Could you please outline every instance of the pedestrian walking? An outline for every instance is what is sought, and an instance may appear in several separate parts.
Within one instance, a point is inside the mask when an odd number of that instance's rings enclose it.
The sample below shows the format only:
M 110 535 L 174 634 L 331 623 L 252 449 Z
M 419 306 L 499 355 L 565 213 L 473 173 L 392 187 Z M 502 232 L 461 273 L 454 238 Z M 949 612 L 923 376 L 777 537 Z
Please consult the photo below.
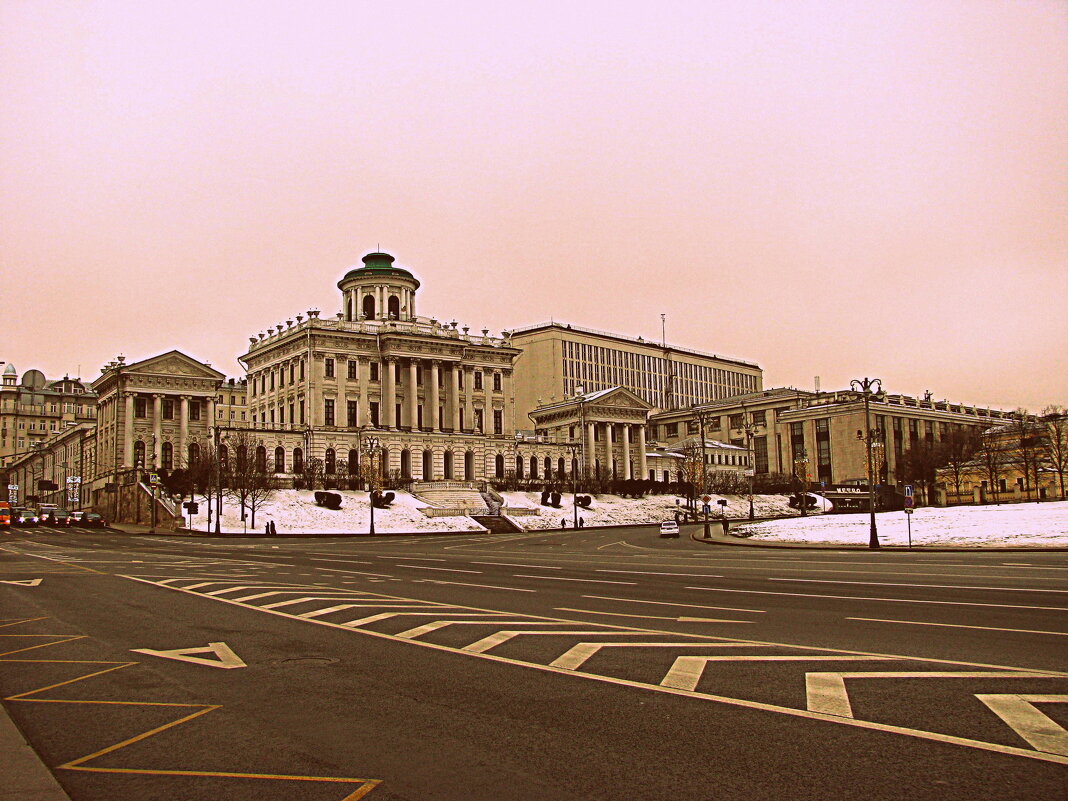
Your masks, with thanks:
M 583 529 L 584 525 L 584 518 L 580 517 L 578 523 L 578 527 Z
M 269 536 L 271 535 L 271 530 L 269 521 L 265 526 L 265 533 L 268 537 Z
M 269 523 L 270 533 L 273 536 L 277 536 L 277 531 L 275 521 L 271 520 Z
M 566 518 L 567 517 L 563 518 L 562 517 L 561 526 L 562 529 L 566 529 L 566 522 L 567 522 Z

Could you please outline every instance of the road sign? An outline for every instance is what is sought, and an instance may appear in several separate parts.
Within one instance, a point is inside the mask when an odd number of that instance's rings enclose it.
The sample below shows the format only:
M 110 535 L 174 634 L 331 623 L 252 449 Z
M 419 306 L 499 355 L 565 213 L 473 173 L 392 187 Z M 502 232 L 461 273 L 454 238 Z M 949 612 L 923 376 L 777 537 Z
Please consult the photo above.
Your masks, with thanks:
M 904 496 L 907 498 L 912 498 L 914 494 L 912 485 L 904 485 Z
M 711 508 L 709 504 L 705 503 L 702 508 L 702 513 L 705 515 L 709 515 L 711 512 Z
M 904 510 L 906 514 L 912 514 L 915 510 L 911 508 L 906 507 Z
M 904 506 L 906 512 L 910 512 L 914 510 L 915 504 L 915 499 L 911 496 L 906 496 L 904 500 Z
M 199 507 L 198 502 L 192 501 L 183 502 L 183 506 L 187 511 L 188 514 L 193 515 L 198 514 Z
M 701 496 L 701 500 L 705 505 L 709 504 L 711 500 L 711 496 L 706 494 Z
M 159 483 L 159 477 L 157 473 L 149 473 L 149 482 L 151 485 L 155 485 Z
M 8 502 L 11 504 L 17 504 L 18 502 L 19 484 L 10 484 L 7 486 L 8 492 Z

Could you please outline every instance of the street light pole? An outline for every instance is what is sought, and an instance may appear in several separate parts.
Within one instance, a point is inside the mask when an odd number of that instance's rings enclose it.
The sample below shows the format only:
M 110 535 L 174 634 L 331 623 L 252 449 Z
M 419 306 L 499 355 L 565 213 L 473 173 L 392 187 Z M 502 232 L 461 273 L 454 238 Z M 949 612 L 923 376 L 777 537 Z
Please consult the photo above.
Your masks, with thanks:
M 747 466 L 748 480 L 748 493 L 749 509 L 748 516 L 749 520 L 755 520 L 753 494 L 753 480 L 755 469 L 753 458 L 752 444 L 754 433 L 754 425 L 748 412 L 743 409 L 743 421 L 742 428 L 745 434 L 747 443 L 747 456 L 748 462 Z
M 571 479 L 573 498 L 573 507 L 574 517 L 573 528 L 578 529 L 578 510 L 577 495 L 578 491 L 577 476 L 577 469 L 578 464 L 575 457 L 579 450 L 579 443 L 569 442 L 565 444 L 571 457 Z
M 865 442 L 866 448 L 870 524 L 869 549 L 880 549 L 880 544 L 878 538 L 875 514 L 874 476 L 872 456 L 873 442 L 878 436 L 881 440 L 881 435 L 879 431 L 871 427 L 870 416 L 870 400 L 873 395 L 880 395 L 882 391 L 881 379 L 870 379 L 866 377 L 860 380 L 851 380 L 850 385 L 852 390 L 863 394 L 865 415 L 865 431 L 857 431 L 857 437 Z
M 375 469 L 375 457 L 379 450 L 379 441 L 377 437 L 369 436 L 363 438 L 363 451 L 365 455 L 370 461 L 368 472 L 368 487 L 370 507 L 370 523 L 369 532 L 370 536 L 375 536 L 374 511 L 375 507 L 374 502 L 376 467 Z

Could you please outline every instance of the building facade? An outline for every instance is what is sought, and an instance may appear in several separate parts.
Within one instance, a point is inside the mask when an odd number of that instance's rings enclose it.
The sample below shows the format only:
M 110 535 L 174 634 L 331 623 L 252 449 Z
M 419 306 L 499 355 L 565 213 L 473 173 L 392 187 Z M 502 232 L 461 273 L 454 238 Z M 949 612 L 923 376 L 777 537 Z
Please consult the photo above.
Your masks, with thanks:
M 515 362 L 517 420 L 522 421 L 536 408 L 587 393 L 621 387 L 628 389 L 655 410 L 682 408 L 762 389 L 762 369 L 754 363 L 648 341 L 640 337 L 629 337 L 561 323 L 551 322 L 514 329 L 510 341 L 522 351 Z
M 79 379 L 66 376 L 62 379 L 48 380 L 39 370 L 28 370 L 19 381 L 15 366 L 9 363 L 4 369 L 0 386 L 0 468 L 12 462 L 16 456 L 38 447 L 45 439 L 74 425 L 95 420 L 97 396 L 93 389 Z

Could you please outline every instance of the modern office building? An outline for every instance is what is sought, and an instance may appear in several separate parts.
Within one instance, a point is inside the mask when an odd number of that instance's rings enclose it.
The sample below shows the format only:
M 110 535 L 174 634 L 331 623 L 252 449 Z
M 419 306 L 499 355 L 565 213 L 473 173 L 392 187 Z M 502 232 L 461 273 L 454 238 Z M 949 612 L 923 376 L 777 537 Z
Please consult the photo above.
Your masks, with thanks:
M 760 390 L 762 386 L 762 369 L 754 363 L 666 344 L 555 322 L 513 329 L 510 343 L 522 351 L 515 361 L 516 419 L 522 427 L 529 413 L 537 407 L 558 402 L 586 393 L 599 391 L 619 386 L 630 390 L 655 410 L 670 410 L 714 401 L 731 396 Z

